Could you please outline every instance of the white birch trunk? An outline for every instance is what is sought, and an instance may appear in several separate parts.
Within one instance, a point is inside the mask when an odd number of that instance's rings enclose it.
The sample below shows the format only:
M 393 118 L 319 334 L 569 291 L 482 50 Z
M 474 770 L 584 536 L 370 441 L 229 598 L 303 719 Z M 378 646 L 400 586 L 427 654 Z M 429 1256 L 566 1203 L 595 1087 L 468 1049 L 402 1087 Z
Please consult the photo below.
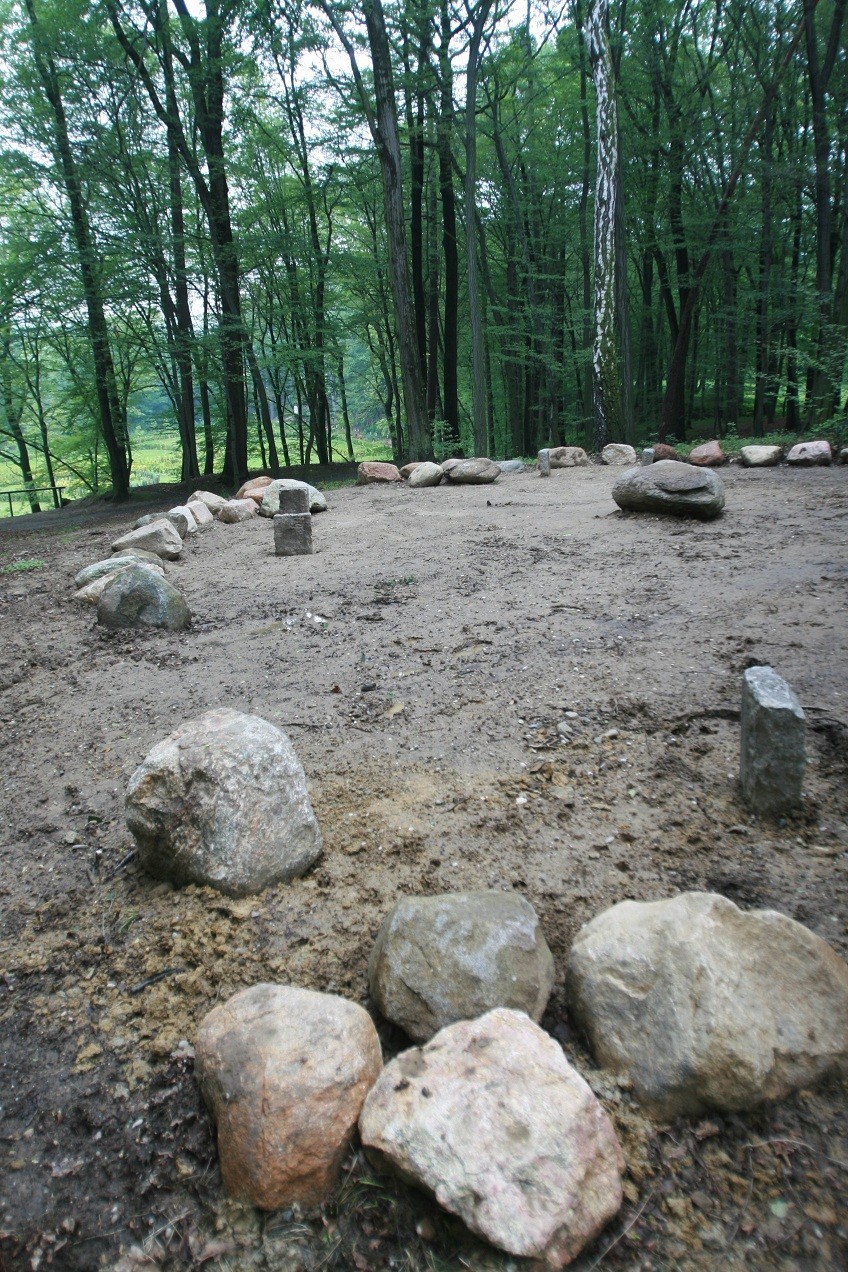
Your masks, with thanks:
M 608 35 L 609 0 L 591 0 L 587 22 L 587 32 L 591 68 L 596 98 L 597 134 L 597 167 L 594 214 L 594 250 L 595 266 L 594 289 L 593 396 L 595 423 L 595 446 L 599 451 L 612 438 L 621 439 L 625 434 L 622 401 L 621 373 L 618 353 L 616 224 L 618 216 L 619 179 L 618 126 L 613 67 Z

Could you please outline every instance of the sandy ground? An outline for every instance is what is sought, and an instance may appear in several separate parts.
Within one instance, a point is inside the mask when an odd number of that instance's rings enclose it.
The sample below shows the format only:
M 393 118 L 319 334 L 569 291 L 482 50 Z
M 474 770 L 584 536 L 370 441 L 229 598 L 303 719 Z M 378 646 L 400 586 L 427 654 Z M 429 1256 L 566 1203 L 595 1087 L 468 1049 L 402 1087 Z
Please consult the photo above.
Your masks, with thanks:
M 329 491 L 330 511 L 313 519 L 315 556 L 275 559 L 270 521 L 216 527 L 192 541 L 167 574 L 186 595 L 195 619 L 189 634 L 108 634 L 73 597 L 74 572 L 101 557 L 137 514 L 131 507 L 76 510 L 0 523 L 0 564 L 40 557 L 43 569 L 0 576 L 2 613 L 0 823 L 0 1268 L 195 1267 L 230 1269 L 512 1268 L 516 1264 L 473 1241 L 421 1196 L 377 1176 L 352 1152 L 340 1197 L 321 1213 L 261 1215 L 222 1198 L 210 1123 L 196 1096 L 191 1049 L 200 1018 L 215 1002 L 256 981 L 273 980 L 342 993 L 368 1005 L 366 963 L 377 928 L 398 895 L 491 887 L 521 890 L 538 910 L 559 974 L 544 1023 L 606 1100 L 630 1165 L 622 1215 L 574 1267 L 818 1269 L 848 1266 L 848 1116 L 843 1085 L 746 1116 L 658 1126 L 592 1064 L 564 1009 L 563 973 L 570 941 L 582 923 L 614 902 L 710 888 L 745 906 L 776 907 L 806 924 L 848 955 L 848 561 L 845 554 L 848 470 L 725 470 L 727 513 L 713 524 L 618 513 L 609 497 L 616 471 L 595 468 L 502 477 L 495 486 L 414 491 L 378 487 Z M 326 853 L 308 878 L 236 903 L 203 888 L 174 891 L 138 871 L 122 812 L 125 783 L 148 749 L 183 720 L 219 704 L 260 714 L 289 732 L 308 776 Z M 810 761 L 803 814 L 779 825 L 752 821 L 738 799 L 738 711 L 742 670 L 767 661 L 791 682 L 809 715 Z M 387 1055 L 405 1046 L 402 1036 L 380 1024 Z

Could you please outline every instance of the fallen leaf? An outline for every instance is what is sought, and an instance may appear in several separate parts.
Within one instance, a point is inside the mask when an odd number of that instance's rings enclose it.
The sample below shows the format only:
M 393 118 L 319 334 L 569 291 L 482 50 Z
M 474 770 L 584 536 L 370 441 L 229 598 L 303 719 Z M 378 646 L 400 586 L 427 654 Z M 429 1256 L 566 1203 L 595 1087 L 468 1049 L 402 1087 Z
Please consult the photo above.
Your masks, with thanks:
M 405 709 L 405 703 L 401 702 L 393 703 L 384 714 L 384 718 L 390 719 L 395 717 L 402 713 Z

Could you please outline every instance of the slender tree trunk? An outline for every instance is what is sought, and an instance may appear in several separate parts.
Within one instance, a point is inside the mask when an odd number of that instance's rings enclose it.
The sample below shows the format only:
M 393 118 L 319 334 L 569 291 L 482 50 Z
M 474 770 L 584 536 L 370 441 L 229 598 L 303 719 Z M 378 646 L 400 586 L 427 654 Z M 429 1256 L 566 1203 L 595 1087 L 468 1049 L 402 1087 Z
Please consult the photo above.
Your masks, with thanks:
M 621 294 L 617 278 L 619 255 L 617 248 L 618 199 L 620 195 L 618 126 L 613 67 L 608 38 L 608 0 L 591 0 L 588 15 L 588 37 L 590 60 L 597 102 L 597 146 L 598 150 L 594 222 L 595 267 L 593 372 L 595 429 L 594 440 L 595 449 L 600 451 L 610 438 L 622 439 L 627 433 L 627 424 L 623 408 L 619 344 L 618 306 Z
M 99 275 L 99 266 L 77 164 L 70 141 L 66 116 L 57 73 L 52 57 L 45 48 L 41 27 L 36 14 L 33 0 L 25 0 L 33 42 L 34 61 L 53 115 L 55 142 L 69 204 L 87 315 L 88 334 L 92 352 L 101 429 L 108 456 L 114 497 L 123 500 L 129 497 L 128 434 L 126 416 L 119 396 Z
M 480 48 L 483 30 L 494 0 L 479 0 L 479 6 L 475 11 L 469 43 L 466 77 L 465 140 L 466 167 L 464 184 L 468 296 L 472 349 L 472 423 L 474 452 L 478 455 L 485 455 L 488 450 L 486 411 L 485 336 L 479 286 L 475 221 L 476 199 L 476 114 Z
M 458 327 L 459 281 L 456 212 L 452 156 L 453 98 L 453 78 L 449 52 L 451 25 L 447 0 L 441 0 L 440 72 L 441 88 L 437 138 L 442 215 L 444 271 L 443 368 L 443 406 L 445 425 L 443 440 L 448 452 L 456 449 L 460 442 L 458 391 Z

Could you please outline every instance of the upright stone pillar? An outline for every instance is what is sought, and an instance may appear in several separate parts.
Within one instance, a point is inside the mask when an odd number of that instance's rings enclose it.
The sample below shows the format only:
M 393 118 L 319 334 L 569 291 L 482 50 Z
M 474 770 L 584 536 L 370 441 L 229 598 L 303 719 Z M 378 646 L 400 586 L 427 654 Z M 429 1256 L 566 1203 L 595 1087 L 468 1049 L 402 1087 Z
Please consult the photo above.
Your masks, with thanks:
M 550 449 L 546 448 L 538 451 L 538 464 L 540 477 L 549 477 L 551 474 Z
M 751 667 L 744 673 L 742 694 L 740 775 L 743 797 L 754 813 L 777 816 L 795 809 L 800 804 L 805 763 L 805 715 L 797 698 L 788 685 L 769 665 Z

